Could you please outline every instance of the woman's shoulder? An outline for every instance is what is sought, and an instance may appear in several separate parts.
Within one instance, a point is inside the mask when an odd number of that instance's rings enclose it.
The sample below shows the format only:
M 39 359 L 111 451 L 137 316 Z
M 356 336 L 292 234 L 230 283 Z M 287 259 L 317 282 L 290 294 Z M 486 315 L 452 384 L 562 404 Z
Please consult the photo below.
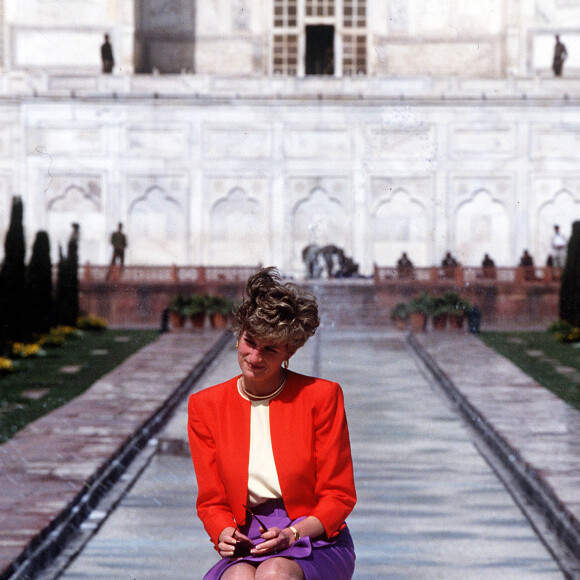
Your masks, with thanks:
M 237 392 L 237 383 L 238 377 L 236 376 L 221 383 L 205 388 L 190 395 L 190 401 L 194 401 L 197 404 L 209 404 L 213 402 L 219 403 L 231 396 L 232 394 Z
M 302 392 L 317 393 L 323 394 L 340 390 L 340 386 L 337 382 L 322 378 L 300 374 L 292 371 L 288 371 L 288 383 Z

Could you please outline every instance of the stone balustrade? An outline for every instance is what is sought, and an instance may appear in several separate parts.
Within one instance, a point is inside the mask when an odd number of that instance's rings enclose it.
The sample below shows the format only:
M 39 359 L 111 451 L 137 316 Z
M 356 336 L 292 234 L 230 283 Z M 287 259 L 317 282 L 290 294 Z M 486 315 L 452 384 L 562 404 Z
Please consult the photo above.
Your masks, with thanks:
M 558 307 L 561 270 L 554 268 L 496 268 L 488 270 L 479 267 L 431 268 L 418 268 L 405 272 L 398 272 L 396 267 L 375 267 L 374 276 L 363 278 L 295 280 L 318 297 L 324 314 L 328 316 L 338 316 L 331 307 L 335 303 L 341 307 L 341 322 L 355 323 L 359 319 L 372 320 L 376 324 L 389 324 L 389 310 L 396 304 L 422 292 L 436 294 L 452 290 L 476 305 L 483 311 L 483 325 L 508 326 L 515 321 L 519 327 L 545 327 L 558 318 Z M 112 326 L 129 327 L 156 327 L 160 324 L 162 313 L 176 294 L 188 295 L 194 293 L 222 294 L 233 300 L 240 299 L 247 278 L 260 266 L 127 266 L 122 269 L 86 264 L 80 270 L 80 295 L 81 309 L 85 312 L 104 316 Z M 345 300 L 350 304 L 348 309 L 343 308 Z

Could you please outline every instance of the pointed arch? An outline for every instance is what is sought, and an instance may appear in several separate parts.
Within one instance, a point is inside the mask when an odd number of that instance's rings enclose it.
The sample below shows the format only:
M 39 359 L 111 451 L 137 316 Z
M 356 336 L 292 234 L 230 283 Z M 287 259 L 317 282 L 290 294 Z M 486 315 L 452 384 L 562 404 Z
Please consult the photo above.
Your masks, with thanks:
M 235 186 L 225 196 L 217 200 L 210 209 L 210 232 L 209 259 L 211 264 L 220 265 L 242 264 L 251 265 L 258 263 L 266 263 L 270 258 L 269 243 L 269 225 L 264 207 L 256 198 L 252 197 L 241 186 Z
M 292 224 L 293 244 L 292 267 L 298 271 L 304 268 L 301 256 L 305 247 L 314 243 L 321 247 L 331 244 L 335 245 L 344 250 L 349 256 L 351 252 L 351 220 L 346 210 L 340 201 L 330 195 L 326 189 L 320 186 L 316 186 L 292 208 Z
M 554 225 L 559 225 L 561 234 L 568 240 L 570 236 L 573 222 L 580 219 L 580 202 L 568 188 L 561 188 L 555 192 L 551 199 L 541 204 L 538 208 L 536 213 L 533 250 L 537 258 L 538 263 L 541 264 L 552 253 L 551 242 L 554 232 Z
M 179 201 L 167 193 L 165 189 L 158 185 L 153 185 L 147 189 L 143 195 L 135 199 L 129 206 L 127 230 L 128 242 L 128 251 L 131 258 L 131 262 L 139 264 L 152 264 L 187 263 L 187 237 L 186 212 Z
M 471 196 L 457 206 L 454 219 L 455 247 L 456 256 L 462 265 L 475 266 L 480 265 L 485 253 L 495 253 L 492 257 L 497 265 L 510 265 L 511 253 L 511 232 L 509 216 L 504 203 L 494 198 L 488 189 L 481 188 L 473 192 Z
M 371 215 L 372 257 L 374 263 L 381 265 L 394 265 L 402 253 L 406 253 L 416 266 L 428 266 L 428 253 L 429 225 L 428 214 L 424 205 L 413 197 L 406 188 L 399 187 L 380 198 L 372 209 Z
M 99 263 L 106 259 L 106 255 L 108 251 L 105 234 L 105 217 L 102 210 L 101 195 L 101 189 L 98 180 L 81 178 L 75 183 L 68 185 L 58 194 L 48 201 L 46 209 L 47 229 L 52 240 L 51 249 L 51 258 L 55 264 L 58 260 L 58 250 L 60 245 L 66 253 L 66 247 L 71 231 L 71 224 L 75 222 L 80 224 L 79 258 L 81 262 Z M 79 185 L 79 181 L 84 185 Z

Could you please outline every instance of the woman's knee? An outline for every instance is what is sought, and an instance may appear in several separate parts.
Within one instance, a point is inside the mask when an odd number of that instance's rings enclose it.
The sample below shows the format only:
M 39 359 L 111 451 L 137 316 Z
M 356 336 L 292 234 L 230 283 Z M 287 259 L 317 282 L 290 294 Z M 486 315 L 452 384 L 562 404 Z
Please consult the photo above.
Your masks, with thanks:
M 304 576 L 300 567 L 295 561 L 280 557 L 265 560 L 256 570 L 256 580 L 304 580 Z
M 255 578 L 256 570 L 255 566 L 242 562 L 229 568 L 221 575 L 220 580 L 252 580 Z

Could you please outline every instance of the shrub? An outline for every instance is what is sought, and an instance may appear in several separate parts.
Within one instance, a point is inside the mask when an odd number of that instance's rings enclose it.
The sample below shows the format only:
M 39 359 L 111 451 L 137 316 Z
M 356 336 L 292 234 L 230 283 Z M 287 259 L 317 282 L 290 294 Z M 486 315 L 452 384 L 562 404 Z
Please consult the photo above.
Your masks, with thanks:
M 23 335 L 24 294 L 25 274 L 25 247 L 23 223 L 23 202 L 19 196 L 13 196 L 12 203 L 10 221 L 5 240 L 5 253 L 0 274 L 0 328 L 6 328 L 6 334 L 3 338 L 8 341 L 21 339 Z
M 38 231 L 33 245 L 32 254 L 26 272 L 26 277 L 24 289 L 24 294 L 26 307 L 24 315 L 25 321 L 25 328 L 28 334 L 49 332 L 51 322 L 53 306 L 52 289 L 52 268 L 50 256 L 50 244 L 48 234 L 43 231 Z
M 580 327 L 580 221 L 575 221 L 572 226 L 572 234 L 568 242 L 566 262 L 562 273 L 559 306 L 559 313 L 560 319 L 569 323 L 575 327 Z
M 108 325 L 108 321 L 104 318 L 91 314 L 87 314 L 89 315 L 84 315 L 77 318 L 77 328 L 81 330 L 100 331 L 106 329 Z

